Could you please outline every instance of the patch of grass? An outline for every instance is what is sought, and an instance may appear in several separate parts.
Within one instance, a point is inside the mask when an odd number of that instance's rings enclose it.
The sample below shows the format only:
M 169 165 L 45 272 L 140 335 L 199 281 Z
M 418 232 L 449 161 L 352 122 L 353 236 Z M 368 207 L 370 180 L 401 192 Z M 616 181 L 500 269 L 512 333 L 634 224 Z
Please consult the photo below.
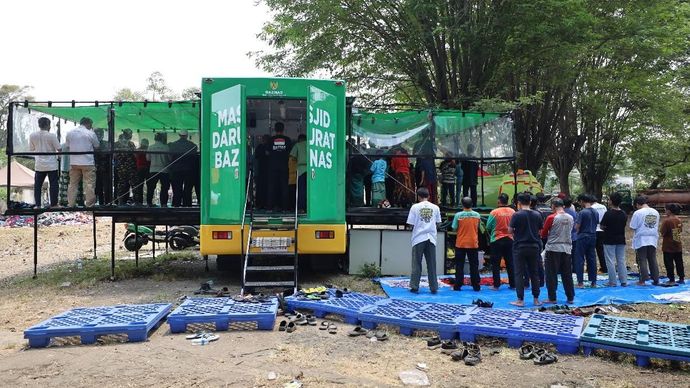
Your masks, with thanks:
M 115 260 L 115 280 L 119 280 L 149 277 L 153 280 L 162 281 L 196 278 L 199 273 L 198 268 L 203 259 L 191 252 L 161 254 L 154 259 L 150 258 L 140 258 L 137 266 L 134 260 Z M 105 257 L 96 259 L 82 259 L 81 269 L 74 263 L 65 263 L 57 265 L 43 272 L 39 273 L 37 278 L 33 279 L 30 275 L 18 277 L 10 280 L 9 287 L 31 287 L 38 286 L 59 287 L 63 284 L 69 283 L 69 287 L 76 287 L 87 288 L 101 282 L 110 280 L 111 272 L 111 261 Z
M 369 263 L 364 263 L 359 269 L 357 276 L 362 278 L 371 279 L 381 277 L 381 270 L 379 266 L 375 264 Z

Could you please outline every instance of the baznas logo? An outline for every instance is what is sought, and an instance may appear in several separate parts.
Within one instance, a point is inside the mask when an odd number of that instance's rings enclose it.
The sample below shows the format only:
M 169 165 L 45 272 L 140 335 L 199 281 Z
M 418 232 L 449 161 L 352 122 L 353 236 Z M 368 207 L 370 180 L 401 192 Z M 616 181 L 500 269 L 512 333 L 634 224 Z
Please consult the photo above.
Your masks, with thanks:
M 271 80 L 270 85 L 271 90 L 275 90 L 278 89 L 279 85 L 277 81 L 272 81 Z

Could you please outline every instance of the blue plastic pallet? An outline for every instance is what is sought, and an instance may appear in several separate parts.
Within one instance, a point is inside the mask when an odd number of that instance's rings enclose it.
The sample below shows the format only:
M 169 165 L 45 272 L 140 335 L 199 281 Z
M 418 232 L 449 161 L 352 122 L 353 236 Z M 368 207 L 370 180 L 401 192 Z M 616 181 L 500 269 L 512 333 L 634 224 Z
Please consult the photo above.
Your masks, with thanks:
M 336 298 L 334 293 L 329 290 L 330 298 L 326 300 L 314 300 L 298 297 L 287 297 L 286 302 L 288 310 L 293 311 L 297 309 L 305 309 L 313 311 L 314 315 L 319 318 L 323 318 L 328 314 L 334 314 L 341 315 L 346 323 L 353 324 L 358 324 L 359 322 L 357 315 L 361 309 L 372 305 L 380 301 L 389 300 L 384 297 L 352 292 L 345 294 L 340 298 Z
M 676 324 L 649 320 L 615 317 L 596 314 L 590 320 L 581 337 L 582 346 L 595 347 L 599 344 L 624 349 L 632 350 L 656 355 L 657 358 L 665 358 L 658 355 L 677 356 L 690 361 L 690 325 Z
M 258 330 L 272 330 L 275 322 L 278 306 L 278 299 L 272 298 L 270 302 L 256 303 L 236 302 L 230 298 L 188 298 L 168 316 L 168 322 L 172 333 L 181 333 L 186 331 L 189 324 L 214 324 L 216 330 L 221 331 L 228 330 L 231 323 L 244 322 L 256 322 Z
M 506 339 L 510 347 L 519 347 L 525 342 L 541 342 L 554 344 L 559 352 L 565 354 L 574 354 L 578 352 L 580 343 L 579 337 L 584 323 L 584 318 L 566 315 L 526 311 L 482 308 L 478 308 L 469 314 L 462 317 L 458 330 L 463 341 L 475 341 L 477 335 L 496 337 Z
M 74 336 L 79 336 L 82 344 L 91 344 L 96 342 L 97 337 L 105 335 L 120 334 L 126 334 L 130 342 L 145 341 L 150 330 L 158 325 L 163 318 L 171 311 L 172 304 L 159 303 L 157 304 L 124 305 L 83 308 L 76 308 L 65 312 L 31 327 L 24 331 L 24 338 L 29 340 L 29 347 L 45 347 L 49 345 L 51 338 Z

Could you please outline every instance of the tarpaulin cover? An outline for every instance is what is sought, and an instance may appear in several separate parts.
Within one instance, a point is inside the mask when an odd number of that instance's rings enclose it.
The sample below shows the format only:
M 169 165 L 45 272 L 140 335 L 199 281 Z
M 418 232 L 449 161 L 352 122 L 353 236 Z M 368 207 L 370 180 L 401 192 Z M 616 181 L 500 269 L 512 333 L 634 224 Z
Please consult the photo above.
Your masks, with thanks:
M 491 159 L 492 158 L 514 158 L 512 123 L 511 118 L 495 113 L 479 113 L 455 111 L 406 111 L 391 113 L 379 113 L 357 112 L 352 115 L 352 134 L 360 138 L 361 151 L 366 154 L 374 154 L 394 148 L 403 148 L 411 155 L 447 156 Z
M 383 289 L 389 297 L 394 298 L 428 302 L 463 304 L 471 304 L 473 300 L 480 299 L 494 303 L 494 308 L 511 309 L 519 308 L 509 303 L 516 299 L 516 290 L 510 290 L 506 284 L 502 285 L 499 291 L 493 291 L 490 286 L 482 286 L 480 292 L 474 292 L 469 285 L 464 286 L 461 291 L 455 291 L 449 286 L 443 282 L 439 282 L 440 287 L 436 295 L 429 293 L 427 277 L 422 277 L 419 294 L 409 292 L 409 277 L 398 277 L 394 278 L 381 278 L 380 282 Z M 574 306 L 584 306 L 614 304 L 647 303 L 668 303 L 669 300 L 660 299 L 660 294 L 677 293 L 690 290 L 690 284 L 667 288 L 654 286 L 649 281 L 647 286 L 636 286 L 637 278 L 630 278 L 627 287 L 610 287 L 602 286 L 594 288 L 575 289 Z M 557 297 L 559 304 L 564 304 L 566 300 L 561 283 L 558 284 Z M 525 303 L 527 308 L 533 308 L 531 290 L 525 289 Z M 540 291 L 540 300 L 548 299 L 546 288 L 542 287 Z M 608 279 L 607 275 L 599 277 L 599 284 L 605 284 Z M 439 276 L 439 279 L 447 278 L 455 276 Z
M 199 102 L 185 101 L 177 101 L 172 103 L 164 102 L 124 102 L 120 105 L 116 103 L 112 107 L 115 112 L 115 131 L 126 128 L 143 131 L 168 129 L 173 130 L 185 129 L 189 131 L 195 131 L 199 129 L 199 113 L 200 107 Z M 97 106 L 57 106 L 50 107 L 43 105 L 28 105 L 31 109 L 74 122 L 78 122 L 83 117 L 90 117 L 94 122 L 94 128 L 108 128 L 107 111 L 111 108 L 110 104 L 101 104 Z

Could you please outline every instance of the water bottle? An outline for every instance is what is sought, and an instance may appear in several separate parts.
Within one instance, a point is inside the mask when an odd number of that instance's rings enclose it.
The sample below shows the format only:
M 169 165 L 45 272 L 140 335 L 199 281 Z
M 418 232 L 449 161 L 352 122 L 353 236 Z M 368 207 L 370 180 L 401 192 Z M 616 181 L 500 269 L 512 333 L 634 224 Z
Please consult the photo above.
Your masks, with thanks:
M 82 258 L 78 258 L 76 262 L 76 263 L 77 270 L 82 270 L 83 268 L 83 263 L 81 259 Z

